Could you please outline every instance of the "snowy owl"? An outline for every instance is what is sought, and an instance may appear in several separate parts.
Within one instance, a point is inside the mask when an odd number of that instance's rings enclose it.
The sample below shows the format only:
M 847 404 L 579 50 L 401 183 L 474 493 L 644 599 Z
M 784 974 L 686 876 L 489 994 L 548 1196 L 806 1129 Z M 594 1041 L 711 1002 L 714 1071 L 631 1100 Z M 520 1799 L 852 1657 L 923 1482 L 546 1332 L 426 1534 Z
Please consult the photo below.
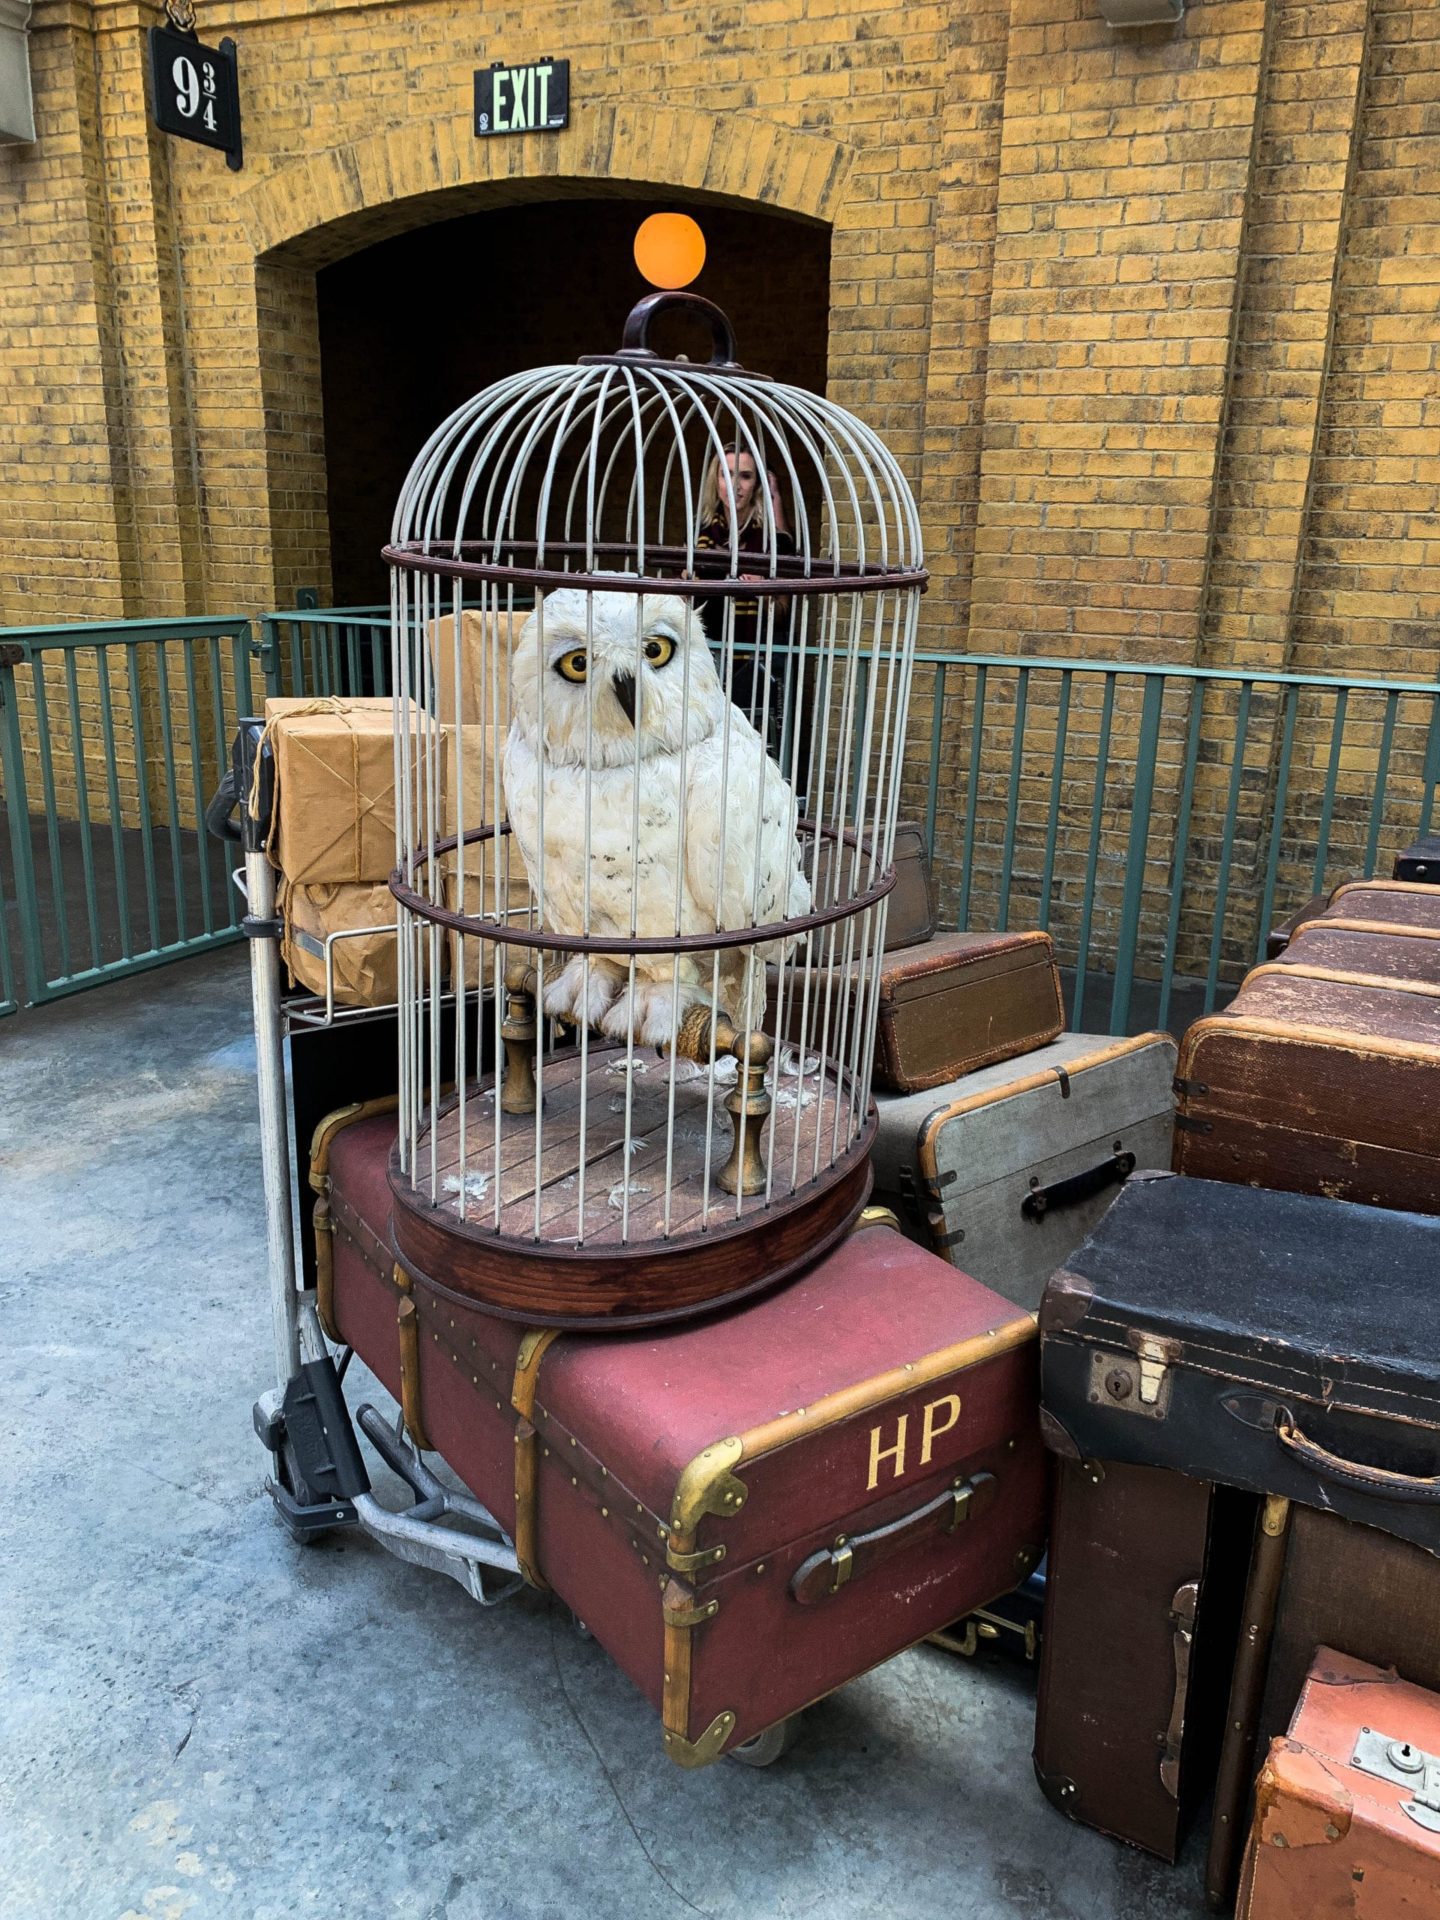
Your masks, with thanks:
M 808 913 L 812 895 L 802 869 L 795 796 L 749 720 L 724 696 L 697 612 L 677 596 L 559 589 L 546 596 L 523 625 L 511 660 L 512 720 L 502 763 L 508 817 L 547 930 L 664 938 L 763 924 Z M 666 1048 L 692 1005 L 713 1005 L 743 1029 L 763 1020 L 766 962 L 781 957 L 772 946 L 725 949 L 709 955 L 647 955 L 636 956 L 633 996 L 626 956 L 591 956 L 587 982 L 582 959 L 573 955 L 545 984 L 546 1014 L 645 1045 Z

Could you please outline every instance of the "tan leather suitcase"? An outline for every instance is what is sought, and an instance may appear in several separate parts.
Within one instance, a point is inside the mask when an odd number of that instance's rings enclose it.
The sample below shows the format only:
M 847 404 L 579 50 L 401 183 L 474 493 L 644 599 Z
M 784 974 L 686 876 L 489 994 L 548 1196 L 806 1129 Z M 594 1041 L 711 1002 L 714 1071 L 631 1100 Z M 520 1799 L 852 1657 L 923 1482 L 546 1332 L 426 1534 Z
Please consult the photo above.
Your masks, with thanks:
M 1440 1912 L 1440 1696 L 1326 1646 L 1318 1647 L 1287 1735 L 1273 1742 L 1257 1785 L 1256 1807 L 1237 1908 L 1237 1920 L 1418 1920 Z
M 1048 934 L 1036 932 L 1000 934 L 946 933 L 881 959 L 878 986 L 879 1014 L 873 1084 L 891 1092 L 915 1092 L 935 1087 L 990 1064 L 1030 1052 L 1057 1038 L 1065 1025 L 1059 978 Z M 805 1045 L 820 1047 L 825 1015 L 825 995 L 815 994 L 806 1021 Z M 788 1038 L 801 1039 L 801 1009 L 793 1008 Z M 835 970 L 852 997 L 857 969 Z M 840 1022 L 833 1002 L 828 1016 L 832 1036 Z
M 897 952 L 930 939 L 936 932 L 937 911 L 935 889 L 923 831 L 916 823 L 900 822 L 896 824 L 893 857 L 897 883 L 888 897 L 885 939 L 885 952 Z M 834 896 L 833 842 L 826 840 L 818 848 L 817 868 L 811 885 L 816 903 L 829 902 Z M 842 856 L 841 879 L 848 882 L 850 872 L 845 862 L 852 857 L 847 851 Z
M 1316 1508 L 1267 1500 L 1246 1600 L 1246 1616 L 1256 1629 L 1243 1637 L 1226 1716 L 1226 1736 L 1216 1783 L 1216 1811 L 1205 1870 L 1207 1901 L 1214 1911 L 1229 1911 L 1257 1760 L 1290 1723 L 1317 1645 L 1338 1645 L 1358 1659 L 1396 1669 L 1402 1678 L 1423 1687 L 1440 1688 L 1440 1558 L 1413 1542 Z
M 1325 912 L 1305 922 L 1277 959 L 1251 971 L 1227 1011 L 1197 1021 L 1183 1037 L 1177 1071 L 1176 1172 L 1423 1212 L 1440 1212 L 1440 891 L 1426 886 L 1372 881 L 1340 887 Z

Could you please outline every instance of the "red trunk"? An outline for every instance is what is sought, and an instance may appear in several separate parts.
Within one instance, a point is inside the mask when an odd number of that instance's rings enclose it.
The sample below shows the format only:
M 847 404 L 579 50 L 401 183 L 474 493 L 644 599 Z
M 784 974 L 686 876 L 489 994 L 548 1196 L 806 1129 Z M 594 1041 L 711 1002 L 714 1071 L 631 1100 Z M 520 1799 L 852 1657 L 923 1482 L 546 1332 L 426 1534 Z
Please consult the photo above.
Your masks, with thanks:
M 1038 1434 L 1036 1353 L 1032 1319 L 924 1250 L 879 1226 L 855 1233 L 800 1279 L 754 1305 L 672 1332 L 601 1336 L 525 1332 L 442 1287 L 395 1279 L 383 1243 L 389 1203 L 384 1170 L 394 1124 L 382 1116 L 339 1132 L 330 1155 L 334 1271 L 324 1310 L 382 1379 L 399 1382 L 410 1421 L 512 1533 L 532 1580 L 554 1587 L 661 1712 L 670 1756 L 691 1766 L 710 1760 L 1016 1583 L 1038 1559 L 1044 1535 L 1046 1466 Z

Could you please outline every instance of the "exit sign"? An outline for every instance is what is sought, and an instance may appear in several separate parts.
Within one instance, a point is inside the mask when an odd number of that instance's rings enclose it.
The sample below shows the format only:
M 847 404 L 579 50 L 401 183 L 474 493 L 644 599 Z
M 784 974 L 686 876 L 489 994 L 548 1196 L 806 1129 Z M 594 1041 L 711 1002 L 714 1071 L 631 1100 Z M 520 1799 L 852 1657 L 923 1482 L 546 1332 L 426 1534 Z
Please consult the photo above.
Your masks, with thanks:
M 511 67 L 499 62 L 475 73 L 475 132 L 477 137 L 559 130 L 569 125 L 569 60 L 543 61 Z

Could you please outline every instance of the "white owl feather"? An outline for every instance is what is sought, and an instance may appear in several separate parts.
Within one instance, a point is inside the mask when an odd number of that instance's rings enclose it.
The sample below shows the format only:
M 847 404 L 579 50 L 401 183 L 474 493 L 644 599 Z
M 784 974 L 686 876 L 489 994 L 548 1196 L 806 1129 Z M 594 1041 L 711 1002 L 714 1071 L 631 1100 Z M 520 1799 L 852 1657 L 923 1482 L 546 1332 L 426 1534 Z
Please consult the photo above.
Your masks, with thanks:
M 511 662 L 512 722 L 502 765 L 508 816 L 547 930 L 563 933 L 669 938 L 766 924 L 808 913 L 812 894 L 802 869 L 795 796 L 749 720 L 725 697 L 695 608 L 680 597 L 561 589 L 550 593 L 523 624 Z M 714 1004 L 741 1027 L 763 1020 L 765 963 L 780 958 L 774 943 L 701 954 L 637 955 L 632 994 L 627 957 L 592 957 L 588 969 L 574 956 L 545 981 L 545 1012 L 647 1045 L 667 1047 L 689 1006 Z

